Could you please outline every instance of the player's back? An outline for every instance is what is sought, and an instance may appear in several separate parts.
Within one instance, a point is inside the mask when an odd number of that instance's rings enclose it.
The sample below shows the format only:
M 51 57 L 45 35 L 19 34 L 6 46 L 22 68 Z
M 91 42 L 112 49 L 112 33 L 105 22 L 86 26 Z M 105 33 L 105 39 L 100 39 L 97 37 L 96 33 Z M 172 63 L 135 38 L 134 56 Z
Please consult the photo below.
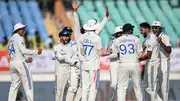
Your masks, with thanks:
M 102 39 L 97 35 L 96 34 L 87 32 L 88 33 L 86 33 L 82 35 L 81 34 L 80 41 L 83 47 L 84 51 L 84 60 L 87 61 L 91 61 L 99 57 L 98 51 L 99 47 L 98 44 L 99 46 L 99 41 Z
M 18 46 L 18 44 L 24 44 L 23 39 L 24 41 L 23 37 L 18 34 L 14 34 L 10 39 L 8 42 L 8 47 L 10 59 L 11 61 L 14 60 L 24 60 L 24 56 L 21 52 Z
M 139 38 L 133 35 L 127 34 L 125 34 L 123 35 L 117 39 L 115 41 L 115 45 L 117 46 L 115 46 L 117 49 L 119 53 L 119 59 L 120 63 L 138 63 L 139 59 L 138 61 L 138 57 L 137 53 L 142 51 L 142 46 L 141 46 Z
M 84 34 L 80 36 L 79 41 L 80 39 L 80 43 L 84 50 L 83 63 L 87 64 L 85 63 L 90 64 L 99 65 L 100 63 L 100 57 L 98 51 L 98 50 L 102 48 L 101 42 L 101 38 L 97 35 L 93 33 L 95 32 L 88 32 L 84 33 Z M 93 66 L 91 65 L 92 67 L 93 69 Z M 96 67 L 97 69 L 97 66 Z

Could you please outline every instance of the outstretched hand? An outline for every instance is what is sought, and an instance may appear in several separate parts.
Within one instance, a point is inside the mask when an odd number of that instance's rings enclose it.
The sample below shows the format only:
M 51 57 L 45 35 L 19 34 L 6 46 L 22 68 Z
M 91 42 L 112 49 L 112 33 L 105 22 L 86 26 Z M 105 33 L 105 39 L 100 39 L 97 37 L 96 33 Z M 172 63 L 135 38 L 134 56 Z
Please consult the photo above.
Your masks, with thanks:
M 75 13 L 76 11 L 77 13 L 77 9 L 82 5 L 80 4 L 79 6 L 76 0 L 74 2 L 73 0 L 72 7 Z
M 106 16 L 108 19 L 109 15 L 109 11 L 107 5 L 106 7 Z

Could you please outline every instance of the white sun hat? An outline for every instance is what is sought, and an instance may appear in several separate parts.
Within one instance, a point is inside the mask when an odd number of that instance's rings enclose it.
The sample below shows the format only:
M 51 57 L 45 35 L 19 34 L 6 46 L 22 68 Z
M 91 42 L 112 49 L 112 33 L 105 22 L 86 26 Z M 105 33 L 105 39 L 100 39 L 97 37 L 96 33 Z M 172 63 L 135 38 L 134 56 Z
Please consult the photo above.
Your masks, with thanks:
M 165 27 L 160 23 L 162 22 L 156 21 L 155 20 L 152 24 L 152 28 L 153 26 L 162 27 L 160 28 L 165 29 Z
M 115 34 L 119 32 L 123 32 L 123 26 L 118 26 L 117 28 L 116 26 L 114 33 L 112 33 L 112 36 L 116 35 Z
M 13 32 L 14 32 L 19 29 L 21 29 L 27 26 L 21 23 L 18 23 L 14 25 L 14 29 Z
M 83 28 L 86 30 L 95 30 L 99 28 L 100 24 L 99 21 L 98 23 L 96 19 L 89 19 L 86 24 L 83 25 Z

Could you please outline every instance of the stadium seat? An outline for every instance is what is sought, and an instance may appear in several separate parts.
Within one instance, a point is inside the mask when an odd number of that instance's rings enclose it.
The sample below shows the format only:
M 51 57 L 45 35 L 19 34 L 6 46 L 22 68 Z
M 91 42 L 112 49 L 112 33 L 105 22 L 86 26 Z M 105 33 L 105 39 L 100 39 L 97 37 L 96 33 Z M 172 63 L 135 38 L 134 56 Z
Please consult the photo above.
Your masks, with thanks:
M 93 2 L 94 1 L 89 0 L 85 0 L 83 3 L 83 5 L 86 9 L 88 11 L 94 11 L 95 9 Z
M 176 7 L 178 7 L 180 2 L 178 1 L 180 0 L 169 0 L 169 1 L 171 5 L 171 6 Z
M 4 1 L 0 1 L 0 10 L 1 14 L 0 12 L 1 19 L 5 34 L 8 38 L 12 35 L 13 27 L 11 20 L 11 19 L 8 12 L 7 5 Z
M 141 11 L 147 22 L 151 24 L 152 22 L 156 20 L 156 19 L 152 12 L 149 8 L 146 1 L 142 0 L 141 0 L 137 2 L 139 3 L 138 4 Z
M 134 17 L 138 25 L 139 24 L 143 22 L 146 21 L 142 14 L 141 13 L 141 12 L 138 8 L 136 4 L 136 1 L 132 0 L 130 0 L 126 3 L 129 3 L 127 4 L 129 9 L 131 13 Z
M 103 2 L 102 1 L 98 1 L 98 0 L 94 2 L 96 9 L 97 12 L 100 18 L 103 18 L 105 15 L 105 7 Z
M 166 30 L 165 28 L 165 33 L 167 33 L 171 38 L 171 42 L 174 47 L 177 41 L 177 37 L 178 38 L 173 29 L 171 25 L 168 21 L 168 20 L 164 14 L 161 10 L 157 2 L 158 1 L 152 0 L 150 1 L 147 3 L 151 6 L 148 7 L 150 7 L 153 13 L 154 12 L 156 14 L 157 20 L 159 20 L 163 25 L 164 27 L 165 25 Z M 154 5 L 152 6 L 150 5 Z
M 162 0 L 158 2 L 160 3 L 162 10 L 163 10 L 165 15 L 166 15 L 169 20 L 169 21 L 173 26 L 174 30 L 175 28 L 176 33 L 179 37 L 180 39 L 180 27 L 179 29 L 180 23 L 178 19 L 173 12 L 170 6 L 169 5 L 168 1 L 164 0 Z
M 88 19 L 92 18 L 91 14 L 89 14 L 86 10 L 84 6 L 81 6 L 78 10 L 79 15 L 80 19 L 82 25 L 86 23 L 88 20 Z
M 4 40 L 5 35 L 3 29 L 3 28 L 1 24 L 1 19 L 0 22 L 0 42 L 1 44 Z
M 116 26 L 123 25 L 125 23 L 123 19 L 120 15 L 118 11 L 115 6 L 115 3 L 112 1 L 107 1 L 106 4 L 108 6 L 109 10 L 110 17 L 111 17 Z M 120 19 L 121 19 L 121 20 L 120 21 Z
M 38 27 L 34 24 L 34 20 L 32 18 L 31 12 L 28 6 L 26 1 L 18 1 L 18 3 L 23 19 L 24 22 L 27 26 L 27 31 L 30 37 L 33 38 L 34 37 L 37 30 L 36 28 Z M 34 11 L 33 13 L 35 13 Z
M 35 25 L 36 23 L 37 30 L 41 37 L 43 41 L 44 42 L 48 41 L 46 40 L 50 41 L 48 34 L 43 21 L 40 10 L 38 6 L 37 1 L 29 1 L 28 4 L 28 6 L 30 10 L 32 17 L 34 20 Z
M 109 44 L 110 37 L 107 31 L 107 29 L 103 29 L 101 33 L 100 34 L 100 35 L 102 39 L 102 46 L 103 48 L 107 48 L 108 42 Z
M 18 5 L 17 7 L 16 1 L 8 1 L 8 3 L 9 11 L 12 17 L 13 24 L 17 24 L 16 23 L 22 22 L 22 21 L 19 10 L 18 9 Z
M 105 27 L 106 27 L 107 31 L 108 31 L 108 35 L 111 36 L 112 32 L 113 33 L 116 26 L 113 22 L 112 20 L 109 20 Z
M 174 8 L 173 11 L 176 16 L 180 22 L 180 12 L 179 14 L 180 10 L 180 6 L 179 8 Z
M 142 43 L 144 40 L 143 36 L 139 34 L 141 33 L 140 32 L 139 29 L 138 24 L 136 24 L 133 18 L 134 18 L 131 14 L 127 6 L 126 7 L 126 3 L 123 1 L 117 1 L 116 4 L 119 12 L 122 16 L 123 18 L 126 23 L 130 23 L 135 26 L 134 30 L 134 34 L 137 35 L 139 35 Z M 125 24 L 121 25 L 122 26 Z

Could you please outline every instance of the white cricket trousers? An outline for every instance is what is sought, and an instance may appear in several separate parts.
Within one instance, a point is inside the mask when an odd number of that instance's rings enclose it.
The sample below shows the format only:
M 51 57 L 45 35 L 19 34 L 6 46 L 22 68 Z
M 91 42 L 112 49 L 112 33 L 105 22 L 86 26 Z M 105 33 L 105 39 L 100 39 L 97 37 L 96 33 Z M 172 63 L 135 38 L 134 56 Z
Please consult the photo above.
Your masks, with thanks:
M 23 86 L 27 99 L 27 101 L 34 101 L 33 88 L 33 84 L 31 72 L 30 72 L 28 67 L 26 63 L 27 62 L 19 61 L 10 61 L 10 68 L 11 80 L 11 84 L 10 88 L 9 93 L 8 101 L 16 101 L 16 99 L 19 87 L 20 87 L 22 81 Z
M 145 97 L 146 101 L 156 101 L 157 97 L 158 85 L 157 86 L 159 78 L 158 75 L 159 77 L 159 73 L 160 67 L 159 69 L 160 65 L 160 62 L 157 61 L 156 63 L 152 64 L 151 65 L 147 63 L 145 69 Z
M 119 65 L 118 61 L 112 61 L 114 62 L 110 62 L 110 82 L 111 80 L 110 89 L 108 101 L 114 101 L 114 99 L 116 95 L 117 85 L 118 73 L 119 69 L 118 71 L 119 67 Z
M 82 70 L 82 101 L 95 101 L 98 88 L 99 82 L 100 73 L 100 69 L 96 69 L 98 70 Z
M 82 97 L 82 93 L 81 90 L 82 90 L 79 86 L 80 81 L 79 77 L 80 79 L 80 70 L 76 67 L 72 67 L 70 68 L 71 70 L 69 81 L 71 82 L 69 82 L 69 86 L 66 98 L 66 101 L 80 101 L 81 97 Z
M 56 83 L 56 88 L 57 86 L 56 91 L 56 101 L 63 101 L 64 91 L 68 80 L 70 75 L 70 71 L 69 67 L 65 66 L 64 67 L 60 67 L 56 68 L 57 72 L 56 70 L 56 77 L 55 75 Z
M 142 94 L 140 86 L 140 72 L 141 74 L 140 70 L 139 63 L 120 63 L 119 68 L 118 80 L 116 81 L 118 82 L 117 89 L 118 93 L 117 91 L 117 97 L 118 101 L 126 101 L 126 91 L 129 83 L 130 77 L 131 79 L 132 80 L 135 93 L 137 101 L 143 101 Z
M 160 100 L 159 98 L 158 96 L 158 101 L 168 101 L 168 97 L 169 87 L 169 79 L 170 67 L 169 60 L 161 60 L 160 69 L 159 81 L 160 85 Z

